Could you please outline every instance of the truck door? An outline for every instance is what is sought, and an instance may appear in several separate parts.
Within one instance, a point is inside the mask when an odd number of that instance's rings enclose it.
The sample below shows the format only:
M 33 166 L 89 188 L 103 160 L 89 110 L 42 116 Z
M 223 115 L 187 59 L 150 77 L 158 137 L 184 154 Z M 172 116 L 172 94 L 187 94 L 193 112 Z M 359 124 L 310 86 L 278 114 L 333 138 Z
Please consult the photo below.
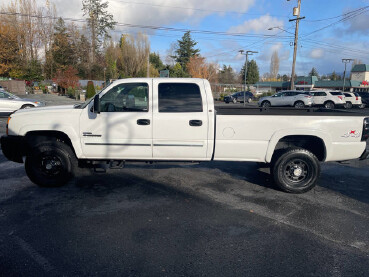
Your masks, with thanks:
M 152 159 L 152 121 L 151 94 L 152 81 L 148 82 L 146 78 L 143 82 L 131 80 L 113 84 L 100 94 L 100 108 L 101 112 L 98 114 L 92 112 L 93 103 L 86 107 L 82 113 L 80 120 L 80 130 L 81 144 L 85 158 L 108 159 Z
M 164 160 L 168 159 L 173 160 L 207 160 L 208 135 L 208 111 L 206 94 L 202 80 L 192 80 L 190 84 L 188 81 L 168 82 L 154 79 L 153 84 L 154 95 L 153 120 L 153 158 L 159 160 Z

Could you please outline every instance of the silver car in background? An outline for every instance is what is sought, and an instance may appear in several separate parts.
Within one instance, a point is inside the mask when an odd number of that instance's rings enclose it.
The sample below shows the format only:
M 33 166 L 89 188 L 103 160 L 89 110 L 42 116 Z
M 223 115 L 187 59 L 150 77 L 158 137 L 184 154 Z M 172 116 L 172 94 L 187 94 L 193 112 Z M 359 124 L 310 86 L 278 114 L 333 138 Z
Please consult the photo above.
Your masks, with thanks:
M 261 107 L 267 108 L 273 106 L 271 107 L 276 107 L 289 106 L 297 108 L 311 107 L 312 105 L 312 96 L 308 93 L 310 92 L 300 91 L 281 91 L 271 96 L 263 97 L 258 101 L 258 105 Z
M 17 96 L 3 89 L 0 89 L 0 115 L 7 115 L 19 109 L 30 108 L 42 106 L 45 106 L 45 103 L 34 99 L 24 99 Z

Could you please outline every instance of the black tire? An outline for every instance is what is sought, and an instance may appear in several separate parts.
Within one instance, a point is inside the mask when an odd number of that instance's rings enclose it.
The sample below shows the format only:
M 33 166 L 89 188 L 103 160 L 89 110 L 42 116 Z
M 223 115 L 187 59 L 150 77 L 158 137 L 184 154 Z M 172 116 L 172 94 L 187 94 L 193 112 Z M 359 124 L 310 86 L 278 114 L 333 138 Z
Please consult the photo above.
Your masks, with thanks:
M 235 105 L 237 103 L 237 99 L 235 98 L 234 97 L 232 101 Z
M 39 144 L 32 148 L 29 154 L 26 158 L 25 165 L 26 174 L 32 182 L 42 187 L 56 187 L 64 185 L 69 181 L 73 174 L 73 170 L 77 163 L 77 160 L 73 152 L 69 146 L 62 142 L 57 140 L 52 141 L 47 141 Z
M 346 102 L 345 107 L 347 109 L 351 109 L 353 106 L 354 105 L 350 102 Z
M 265 108 L 269 108 L 271 105 L 272 104 L 268 101 L 263 101 L 261 104 L 262 107 Z
M 335 107 L 335 106 L 334 102 L 330 101 L 328 101 L 324 103 L 324 107 L 327 109 L 334 109 Z
M 302 101 L 297 101 L 296 103 L 295 101 L 294 107 L 297 108 L 304 108 L 305 106 L 304 102 Z
M 274 158 L 272 163 L 271 170 L 275 184 L 283 191 L 291 193 L 303 193 L 312 189 L 316 184 L 320 174 L 320 163 L 314 154 L 307 150 L 303 149 L 290 149 L 281 153 Z
M 35 106 L 31 104 L 25 104 L 21 106 L 21 110 L 22 109 L 34 108 Z

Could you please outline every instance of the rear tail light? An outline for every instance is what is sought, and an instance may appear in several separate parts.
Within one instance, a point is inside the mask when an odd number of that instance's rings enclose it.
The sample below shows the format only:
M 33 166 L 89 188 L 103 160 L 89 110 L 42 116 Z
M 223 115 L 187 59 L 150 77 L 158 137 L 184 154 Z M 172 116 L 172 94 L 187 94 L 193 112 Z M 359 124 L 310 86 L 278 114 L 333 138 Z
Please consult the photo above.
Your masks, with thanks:
M 342 100 L 343 100 L 343 97 L 342 96 L 338 96 L 339 99 Z
M 359 100 L 357 96 L 356 97 L 356 101 L 358 101 Z
M 362 138 L 361 141 L 366 141 L 369 137 L 369 119 L 368 117 L 364 119 L 363 126 Z

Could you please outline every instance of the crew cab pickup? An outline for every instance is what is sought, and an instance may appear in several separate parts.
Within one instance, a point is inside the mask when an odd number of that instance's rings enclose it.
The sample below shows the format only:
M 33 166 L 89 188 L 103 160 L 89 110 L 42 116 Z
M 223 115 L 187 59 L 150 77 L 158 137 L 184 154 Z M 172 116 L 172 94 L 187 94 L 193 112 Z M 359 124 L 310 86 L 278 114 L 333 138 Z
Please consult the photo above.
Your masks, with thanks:
M 366 140 L 369 134 L 369 118 L 359 114 L 345 111 L 310 109 L 234 108 L 215 108 L 210 84 L 207 80 L 199 79 L 138 78 L 115 81 L 105 88 L 92 99 L 84 104 L 72 106 L 47 107 L 16 111 L 8 118 L 7 135 L 1 138 L 2 151 L 8 159 L 20 163 L 25 162 L 26 175 L 36 184 L 42 186 L 57 186 L 65 184 L 73 174 L 75 167 L 121 167 L 127 162 L 181 161 L 185 162 L 224 161 L 260 162 L 270 164 L 275 183 L 285 192 L 302 193 L 314 187 L 320 174 L 320 162 L 339 161 L 361 158 L 366 158 Z

